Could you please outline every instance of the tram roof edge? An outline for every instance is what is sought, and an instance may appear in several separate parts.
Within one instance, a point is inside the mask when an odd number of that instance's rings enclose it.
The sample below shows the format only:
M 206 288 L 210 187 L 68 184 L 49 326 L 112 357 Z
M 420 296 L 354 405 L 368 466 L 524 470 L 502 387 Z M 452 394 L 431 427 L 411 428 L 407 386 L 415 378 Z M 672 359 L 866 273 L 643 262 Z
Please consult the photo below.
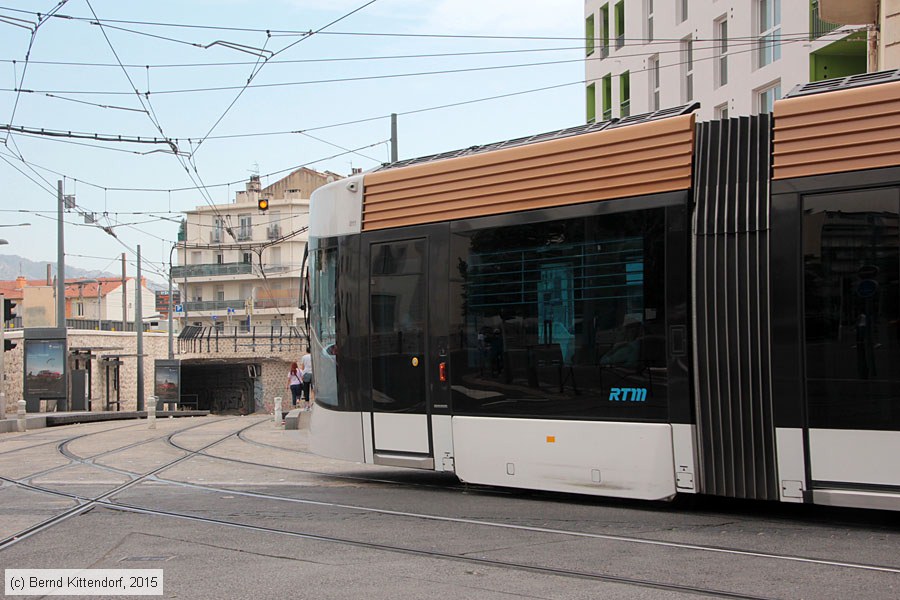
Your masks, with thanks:
M 450 159 L 553 140 L 645 123 L 682 115 L 691 114 L 700 107 L 700 102 L 692 102 L 678 106 L 621 118 L 612 119 L 519 138 L 481 145 L 476 145 L 461 149 L 387 163 L 367 172 L 371 173 L 441 160 Z

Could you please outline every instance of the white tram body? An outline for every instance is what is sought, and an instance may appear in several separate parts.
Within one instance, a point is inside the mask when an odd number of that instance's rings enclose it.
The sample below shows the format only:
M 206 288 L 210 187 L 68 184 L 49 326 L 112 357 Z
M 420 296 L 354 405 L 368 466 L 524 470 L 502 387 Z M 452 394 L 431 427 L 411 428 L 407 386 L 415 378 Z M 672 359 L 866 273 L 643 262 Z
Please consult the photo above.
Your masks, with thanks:
M 898 510 L 900 506 L 900 172 L 900 83 L 897 71 L 799 87 L 776 105 L 774 113 L 699 124 L 685 107 L 404 162 L 329 184 L 313 193 L 310 218 L 312 323 L 316 400 L 310 427 L 313 452 L 355 462 L 447 471 L 470 483 L 645 500 L 664 500 L 688 494 Z

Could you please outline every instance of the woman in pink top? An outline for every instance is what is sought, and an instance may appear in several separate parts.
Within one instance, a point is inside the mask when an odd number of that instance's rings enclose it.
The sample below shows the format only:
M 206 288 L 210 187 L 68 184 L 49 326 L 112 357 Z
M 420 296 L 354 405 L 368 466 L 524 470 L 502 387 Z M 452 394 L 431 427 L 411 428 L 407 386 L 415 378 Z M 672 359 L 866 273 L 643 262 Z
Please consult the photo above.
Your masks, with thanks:
M 301 391 L 303 387 L 302 378 L 297 362 L 292 362 L 291 365 L 289 374 L 288 387 L 291 390 L 292 400 L 291 404 L 292 408 L 296 407 L 301 395 Z

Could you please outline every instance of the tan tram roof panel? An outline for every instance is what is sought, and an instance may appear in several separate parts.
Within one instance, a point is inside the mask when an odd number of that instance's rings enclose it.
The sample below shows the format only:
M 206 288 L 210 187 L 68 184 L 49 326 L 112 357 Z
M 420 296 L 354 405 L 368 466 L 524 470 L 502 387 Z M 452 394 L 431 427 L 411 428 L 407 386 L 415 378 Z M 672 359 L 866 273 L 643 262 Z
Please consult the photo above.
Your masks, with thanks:
M 774 134 L 773 179 L 782 179 L 894 166 L 900 165 L 900 81 L 784 99 L 775 103 L 774 112 L 775 129 Z
M 694 115 L 690 114 L 472 155 L 373 172 L 364 176 L 363 231 L 476 217 L 515 211 L 544 208 L 689 189 L 691 182 L 691 164 L 694 136 Z

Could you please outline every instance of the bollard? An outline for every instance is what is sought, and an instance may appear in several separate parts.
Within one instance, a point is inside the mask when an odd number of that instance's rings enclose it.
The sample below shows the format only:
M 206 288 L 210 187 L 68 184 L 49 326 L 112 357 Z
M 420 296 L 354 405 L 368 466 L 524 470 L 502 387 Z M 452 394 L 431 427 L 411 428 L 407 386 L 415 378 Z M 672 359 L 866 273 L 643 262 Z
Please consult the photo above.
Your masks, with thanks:
M 26 400 L 19 400 L 17 403 L 17 428 L 18 432 L 26 432 Z
M 275 427 L 280 426 L 283 419 L 282 416 L 282 397 L 276 396 L 274 399 L 274 423 Z
M 148 429 L 155 430 L 156 428 L 156 414 L 157 400 L 155 396 L 150 396 L 148 400 L 150 401 L 147 405 Z

